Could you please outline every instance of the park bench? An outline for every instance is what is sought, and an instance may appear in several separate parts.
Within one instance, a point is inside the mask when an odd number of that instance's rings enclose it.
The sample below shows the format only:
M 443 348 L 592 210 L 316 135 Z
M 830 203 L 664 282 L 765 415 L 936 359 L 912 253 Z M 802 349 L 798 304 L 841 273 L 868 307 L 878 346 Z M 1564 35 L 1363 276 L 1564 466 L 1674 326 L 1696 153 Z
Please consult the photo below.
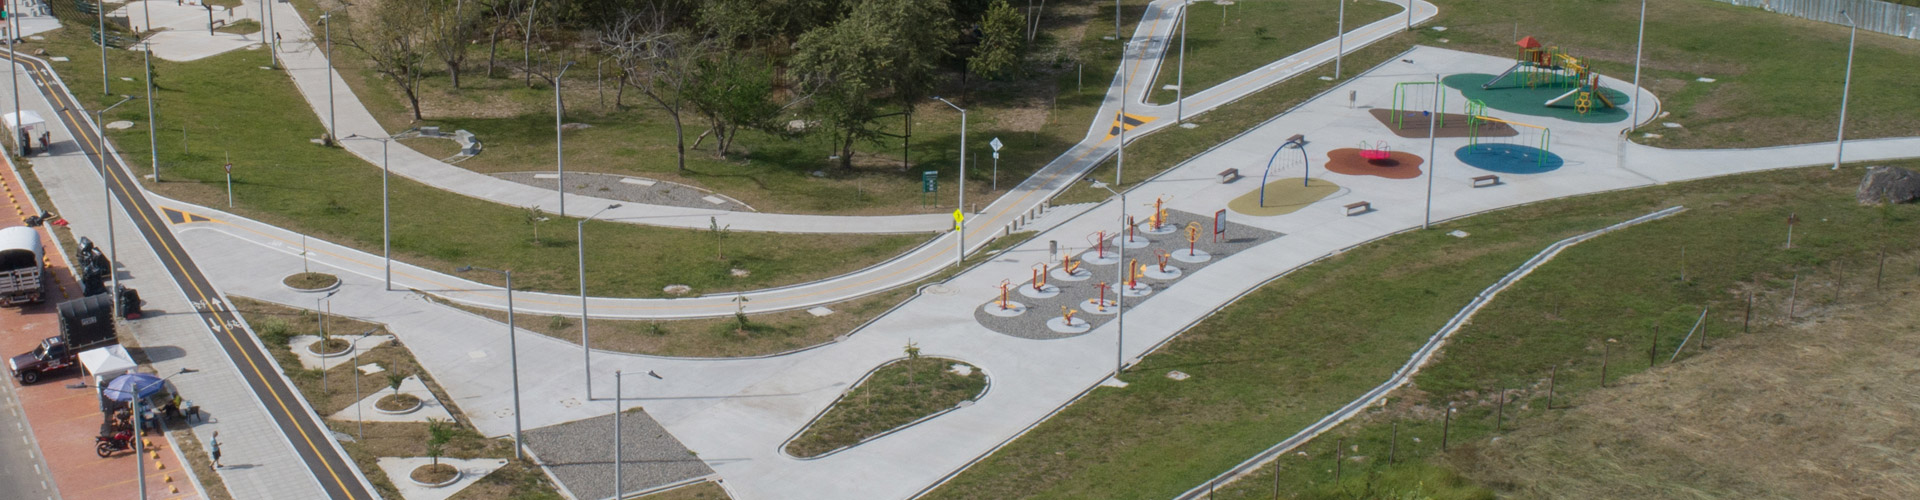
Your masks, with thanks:
M 1476 188 L 1493 186 L 1501 184 L 1500 178 L 1496 175 L 1484 175 L 1472 178 L 1472 187 Z
M 1241 178 L 1241 174 L 1237 168 L 1229 168 L 1217 174 L 1221 179 L 1219 181 L 1223 184 L 1231 183 Z
M 1346 215 L 1348 216 L 1352 216 L 1369 212 L 1373 210 L 1371 207 L 1370 202 L 1364 201 L 1357 202 L 1345 205 Z

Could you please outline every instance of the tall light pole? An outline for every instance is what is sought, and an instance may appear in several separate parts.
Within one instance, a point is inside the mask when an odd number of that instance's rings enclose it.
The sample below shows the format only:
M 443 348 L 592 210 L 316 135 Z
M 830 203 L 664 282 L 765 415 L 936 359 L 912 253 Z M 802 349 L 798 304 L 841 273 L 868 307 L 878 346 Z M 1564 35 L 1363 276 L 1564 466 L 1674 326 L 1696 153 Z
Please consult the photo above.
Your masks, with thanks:
M 1117 245 L 1116 264 L 1117 271 L 1114 286 L 1117 291 L 1115 300 L 1117 333 L 1116 340 L 1116 361 L 1113 377 L 1117 381 L 1124 366 L 1124 306 L 1127 287 L 1127 274 L 1131 271 L 1124 256 L 1126 245 L 1131 239 L 1128 229 L 1127 207 L 1124 192 L 1116 191 L 1103 182 L 1089 178 L 1087 180 L 1093 187 L 1107 190 L 1117 198 L 1121 211 L 1119 223 L 1122 227 L 1117 233 L 1121 239 Z
M 1631 131 L 1637 128 L 1640 104 L 1641 99 L 1639 95 L 1641 76 L 1642 57 L 1644 41 L 1646 13 L 1646 0 L 1642 0 L 1640 10 L 1639 29 L 1636 44 L 1636 51 L 1633 90 L 1634 94 L 1631 98 L 1632 102 L 1632 119 L 1628 127 L 1629 139 Z
M 193 370 L 183 367 L 180 371 L 143 386 L 134 384 L 130 399 L 132 419 L 134 423 L 134 432 L 133 441 L 136 460 L 136 474 L 138 478 L 139 498 L 143 500 L 147 499 L 146 477 L 144 465 L 144 446 L 141 425 L 143 419 L 140 408 L 141 393 L 148 387 L 152 387 L 156 384 L 163 384 L 173 376 L 192 372 Z
M 327 126 L 329 131 L 325 139 L 326 145 L 332 145 L 336 139 L 337 135 L 336 117 L 334 103 L 334 86 L 333 79 L 334 73 L 332 62 L 331 23 L 330 19 L 332 10 L 331 9 L 321 14 L 320 19 L 325 25 L 325 58 L 327 66 L 328 99 L 329 115 Z M 275 0 L 264 0 L 270 2 Z
M 613 498 L 621 498 L 623 473 L 622 419 L 624 394 L 621 387 L 623 372 L 616 370 L 616 393 L 615 397 L 616 407 L 614 414 L 614 453 L 613 460 L 615 469 L 614 480 L 614 493 Z M 646 374 L 655 379 L 664 379 L 655 372 L 650 369 Z
M 104 22 L 104 11 L 105 7 L 104 0 L 95 3 L 98 16 L 97 38 L 100 48 L 100 53 L 102 70 L 103 96 L 111 96 L 107 62 L 106 40 L 107 35 Z
M 385 289 L 389 291 L 393 290 L 390 237 L 390 206 L 389 183 L 390 172 L 388 160 L 388 148 L 391 138 L 374 138 L 354 134 L 342 140 L 358 139 L 379 141 L 382 145 L 382 211 L 384 275 Z
M 1122 41 L 1121 34 L 1121 4 L 1120 0 L 1115 0 L 1115 26 L 1114 39 L 1117 41 Z
M 1178 60 L 1175 89 L 1176 93 L 1176 123 L 1183 121 L 1184 98 L 1184 59 L 1187 36 L 1187 23 L 1189 18 L 1188 14 L 1192 1 L 1188 0 L 1183 5 L 1180 16 L 1180 48 Z
M 486 271 L 504 275 L 507 300 L 507 322 L 509 333 L 510 366 L 513 396 L 515 455 L 516 460 L 523 459 L 522 416 L 517 364 L 517 333 L 514 323 L 512 277 L 512 271 L 486 268 L 468 265 L 455 270 L 462 273 L 475 270 Z
M 8 63 L 10 80 L 12 80 L 13 108 L 17 137 L 20 120 L 20 101 L 16 67 L 18 60 L 14 44 L 17 37 L 17 12 L 12 12 L 10 8 L 7 19 L 8 25 L 8 34 L 7 38 L 8 48 Z M 23 150 L 27 145 L 21 144 Z
M 577 252 L 581 308 L 581 344 L 583 352 L 583 372 L 587 397 L 591 400 L 591 388 L 590 347 L 588 333 L 588 297 L 585 278 L 586 272 L 584 254 L 585 243 L 584 238 L 584 224 L 608 210 L 623 206 L 616 203 L 608 206 L 588 217 L 577 222 Z
M 1425 207 L 1422 229 L 1429 229 L 1431 221 L 1431 212 L 1434 178 L 1437 169 L 1438 159 L 1436 155 L 1437 147 L 1437 140 L 1435 132 L 1438 116 L 1443 110 L 1438 108 L 1441 90 L 1441 82 L 1440 75 L 1436 73 L 1434 82 L 1435 86 L 1435 94 L 1432 102 L 1436 103 L 1434 112 L 1429 114 L 1430 118 L 1429 127 L 1429 162 L 1427 172 L 1427 183 Z
M 360 376 L 355 374 L 354 378 L 356 395 L 354 399 L 356 412 L 356 420 L 358 423 L 358 440 L 364 443 L 364 404 L 359 403 L 362 399 L 360 385 Z M 354 339 L 350 345 L 350 350 L 353 358 L 352 362 L 355 370 L 360 369 L 357 360 L 358 351 L 357 348 L 357 342 L 364 339 L 377 331 L 377 328 L 368 330 Z
M 1337 41 L 1335 73 L 1334 77 L 1337 81 L 1342 75 L 1342 62 L 1344 54 L 1344 8 L 1347 0 L 1336 0 L 1339 4 L 1337 23 Z M 1413 4 L 1411 0 L 1409 0 L 1409 9 L 1411 9 Z
M 562 143 L 562 122 L 563 114 L 561 92 L 562 79 L 565 73 L 575 62 L 568 62 L 558 73 L 554 79 L 555 131 L 556 139 L 556 191 L 559 198 L 559 216 L 566 217 L 564 190 L 566 183 L 564 176 L 564 157 Z
M 967 110 L 956 105 L 936 95 L 933 99 L 940 101 L 959 111 L 961 115 L 961 133 L 959 150 L 960 162 L 958 185 L 959 199 L 956 221 L 959 237 L 956 268 L 962 265 L 966 253 L 965 238 L 966 230 L 964 218 L 966 211 L 965 201 L 966 171 L 966 142 Z
M 154 75 L 151 62 L 151 46 L 149 42 L 144 52 L 146 72 L 144 78 L 146 82 L 146 98 L 148 110 L 150 154 L 153 182 L 157 183 L 161 180 L 158 175 L 157 140 L 155 109 L 153 98 L 153 84 L 152 79 Z M 143 2 L 144 5 L 151 2 Z M 149 16 L 149 26 L 151 21 Z
M 114 202 L 111 188 L 108 158 L 103 154 L 99 160 L 105 204 L 109 246 L 109 271 L 111 279 L 111 287 L 109 291 L 111 296 L 112 315 L 116 318 L 120 317 L 118 275 L 117 242 L 113 216 Z M 121 100 L 96 112 L 96 135 L 104 142 L 104 131 L 102 127 L 105 112 L 129 101 L 134 97 L 123 95 Z
M 1119 114 L 1116 118 L 1117 136 L 1118 136 L 1115 178 L 1113 185 L 1122 186 L 1122 172 L 1124 164 L 1124 152 L 1126 125 L 1125 121 L 1126 115 L 1126 106 L 1128 99 L 1129 78 L 1125 66 L 1127 44 L 1122 44 L 1122 56 L 1120 60 L 1121 87 L 1119 97 Z
M 1843 83 L 1843 92 L 1836 143 L 1836 158 L 1832 169 L 1837 170 L 1842 162 L 1844 149 L 1844 134 L 1847 104 L 1849 99 L 1850 83 L 1857 33 L 1857 23 L 1844 9 L 1839 12 L 1847 19 L 1851 27 L 1846 71 Z

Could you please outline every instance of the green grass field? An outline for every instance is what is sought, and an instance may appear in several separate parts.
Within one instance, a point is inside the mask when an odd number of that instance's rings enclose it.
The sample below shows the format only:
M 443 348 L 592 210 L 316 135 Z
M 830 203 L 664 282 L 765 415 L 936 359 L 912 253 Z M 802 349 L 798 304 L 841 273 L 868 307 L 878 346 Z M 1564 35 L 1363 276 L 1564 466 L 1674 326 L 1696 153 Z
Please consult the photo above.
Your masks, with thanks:
M 1296 431 L 1379 383 L 1473 296 L 1553 241 L 1678 204 L 1691 208 L 1682 215 L 1599 238 L 1571 249 L 1502 294 L 1476 317 L 1416 379 L 1414 387 L 1386 406 L 1402 416 L 1400 458 L 1432 455 L 1439 440 L 1438 405 L 1455 401 L 1462 409 L 1451 423 L 1455 444 L 1490 433 L 1497 412 L 1491 393 L 1502 387 L 1524 389 L 1505 417 L 1544 407 L 1545 380 L 1556 365 L 1561 395 L 1595 386 L 1606 339 L 1617 339 L 1610 368 L 1614 377 L 1645 369 L 1649 332 L 1658 332 L 1663 363 L 1703 305 L 1713 307 L 1708 330 L 1722 336 L 1738 330 L 1745 288 L 1759 289 L 1762 320 L 1777 318 L 1793 271 L 1802 271 L 1799 308 L 1810 307 L 1825 299 L 1809 296 L 1812 281 L 1831 281 L 1833 265 L 1850 273 L 1856 291 L 1872 278 L 1858 272 L 1883 243 L 1894 252 L 1913 249 L 1916 241 L 1893 237 L 1920 229 L 1920 207 L 1862 208 L 1851 199 L 1859 171 L 1810 168 L 1730 177 L 1547 202 L 1438 225 L 1435 230 L 1405 234 L 1367 245 L 1274 282 L 1183 334 L 1129 371 L 1127 389 L 1096 391 L 942 487 L 931 498 L 1167 498 L 1198 484 Z M 1369 458 L 1344 466 L 1348 480 L 1363 480 L 1387 452 L 1388 419 L 1371 417 L 1305 447 L 1308 456 L 1283 459 L 1283 486 L 1308 498 L 1350 498 L 1329 485 L 1336 443 L 1361 447 L 1344 454 Z M 1478 488 L 1437 480 L 1450 474 L 1410 468 L 1380 471 L 1427 485 L 1436 498 L 1481 498 Z M 1221 498 L 1265 498 L 1272 475 L 1223 491 Z M 1787 213 L 1802 216 L 1794 250 L 1781 251 Z M 1193 378 L 1177 382 L 1162 376 L 1171 369 L 1187 372 Z M 1472 235 L 1462 240 L 1444 234 L 1456 228 Z M 1687 280 L 1680 281 L 1683 245 Z
M 148 185 L 162 195 L 208 206 L 225 207 L 223 163 L 233 162 L 235 212 L 272 224 L 376 253 L 381 243 L 379 169 L 343 151 L 308 143 L 324 132 L 283 73 L 263 69 L 265 53 L 241 50 L 189 63 L 156 61 L 161 183 Z M 751 289 L 795 283 L 851 271 L 894 256 L 925 239 L 927 235 L 830 235 L 799 237 L 764 233 L 733 232 L 720 244 L 720 259 L 712 233 L 592 221 L 585 229 L 590 232 L 588 292 L 596 295 L 654 297 L 668 284 L 688 284 L 698 293 Z M 539 241 L 523 209 L 459 196 L 396 177 L 392 179 L 393 246 L 395 258 L 443 272 L 468 264 L 516 271 L 516 283 L 527 289 L 567 293 L 577 291 L 573 219 L 555 218 L 538 226 Z M 85 31 L 64 30 L 47 33 L 47 41 L 27 45 L 72 59 L 53 64 L 80 99 L 91 107 L 100 107 L 98 52 L 92 51 Z M 107 133 L 138 174 L 145 173 L 149 148 L 144 126 Z M 128 51 L 110 51 L 115 92 L 141 92 L 143 82 L 120 82 L 120 75 L 139 75 L 139 55 Z M 131 102 L 109 111 L 107 120 L 147 121 L 145 103 Z M 496 284 L 498 277 L 482 272 L 467 277 Z M 733 267 L 751 270 L 750 277 L 732 277 Z
M 785 452 L 798 457 L 814 457 L 894 429 L 978 396 L 987 386 L 987 375 L 968 365 L 970 373 L 964 376 L 950 370 L 951 366 L 966 364 L 948 359 L 925 357 L 911 360 L 902 360 L 879 367 L 867 380 L 852 388 L 802 433 L 787 445 Z
M 1269 0 L 1239 1 L 1225 7 L 1213 2 L 1195 2 L 1189 7 L 1184 82 L 1189 96 L 1335 37 L 1340 4 L 1335 2 L 1286 2 Z M 1345 16 L 1348 31 L 1388 16 L 1404 12 L 1403 8 L 1381 1 L 1366 0 L 1347 2 Z M 1176 92 L 1163 87 L 1177 83 L 1179 40 L 1176 28 L 1175 42 L 1164 57 L 1149 98 L 1152 103 L 1172 103 Z M 1366 68 L 1347 65 L 1348 75 Z

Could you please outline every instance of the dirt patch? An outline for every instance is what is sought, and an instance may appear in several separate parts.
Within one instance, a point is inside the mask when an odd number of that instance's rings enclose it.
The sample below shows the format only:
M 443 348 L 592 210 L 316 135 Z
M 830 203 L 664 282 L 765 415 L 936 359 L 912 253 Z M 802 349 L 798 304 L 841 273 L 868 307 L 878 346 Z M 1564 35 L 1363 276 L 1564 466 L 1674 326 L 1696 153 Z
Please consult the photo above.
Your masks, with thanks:
M 339 281 L 337 277 L 329 274 L 310 272 L 304 272 L 289 276 L 283 280 L 284 285 L 301 290 L 317 290 L 332 286 Z
M 1256 188 L 1230 202 L 1228 207 L 1237 213 L 1262 217 L 1282 215 L 1292 213 L 1338 192 L 1341 188 L 1335 183 L 1321 179 L 1313 179 L 1304 183 L 1298 178 L 1286 178 L 1273 181 L 1265 186 L 1263 198 L 1262 189 Z
M 448 464 L 428 464 L 415 469 L 411 474 L 412 479 L 419 482 L 429 484 L 438 484 L 452 479 L 458 476 L 458 469 Z
M 346 351 L 351 347 L 351 343 L 347 340 L 335 338 L 330 338 L 311 344 L 307 349 L 314 354 L 323 356 L 336 354 Z
M 413 409 L 419 406 L 421 401 L 418 397 L 407 394 L 391 394 L 381 398 L 376 403 L 376 407 L 382 410 L 391 411 L 404 411 Z
M 1911 388 L 1920 375 L 1911 362 L 1920 345 L 1920 296 L 1905 287 L 1883 303 L 1839 312 L 1832 317 L 1717 342 L 1713 350 L 1689 362 L 1627 378 L 1619 388 L 1592 393 L 1575 401 L 1574 410 L 1539 421 L 1460 458 L 1456 464 L 1476 479 L 1524 498 L 1920 498 L 1920 469 L 1913 468 L 1914 450 L 1920 447 L 1920 393 Z
M 1404 111 L 1375 108 L 1368 112 L 1391 132 L 1402 138 L 1428 138 L 1428 123 L 1434 120 L 1421 111 Z M 1433 133 L 1436 138 L 1457 138 L 1468 137 L 1470 130 L 1467 115 L 1447 113 L 1443 113 L 1438 120 L 1440 123 Z M 1484 122 L 1479 125 L 1479 135 L 1490 137 L 1509 137 L 1518 135 L 1517 131 L 1505 124 L 1496 122 Z M 1396 114 L 1400 120 L 1400 124 L 1395 123 Z
M 1328 153 L 1329 161 L 1325 167 L 1328 171 L 1346 175 L 1369 175 L 1392 179 L 1410 179 L 1419 177 L 1422 173 L 1421 166 L 1425 160 L 1414 154 L 1401 151 L 1388 151 L 1388 156 L 1383 159 L 1373 160 L 1362 157 L 1362 149 L 1352 148 L 1335 149 Z

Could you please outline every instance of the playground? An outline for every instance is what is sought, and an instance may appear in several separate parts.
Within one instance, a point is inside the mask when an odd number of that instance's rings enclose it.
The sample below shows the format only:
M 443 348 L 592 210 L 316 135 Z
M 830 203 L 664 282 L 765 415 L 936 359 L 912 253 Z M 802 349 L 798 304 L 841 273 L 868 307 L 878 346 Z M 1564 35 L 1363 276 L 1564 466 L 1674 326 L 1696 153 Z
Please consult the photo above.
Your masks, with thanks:
M 1498 74 L 1465 73 L 1450 75 L 1443 79 L 1445 85 L 1461 92 L 1466 100 L 1482 103 L 1487 107 L 1509 113 L 1548 117 L 1583 123 L 1613 123 L 1628 119 L 1629 113 L 1623 106 L 1630 104 L 1630 99 L 1624 92 L 1604 87 L 1598 73 L 1592 71 L 1588 63 L 1563 48 L 1545 45 L 1530 35 L 1515 42 L 1519 52 L 1512 66 Z

